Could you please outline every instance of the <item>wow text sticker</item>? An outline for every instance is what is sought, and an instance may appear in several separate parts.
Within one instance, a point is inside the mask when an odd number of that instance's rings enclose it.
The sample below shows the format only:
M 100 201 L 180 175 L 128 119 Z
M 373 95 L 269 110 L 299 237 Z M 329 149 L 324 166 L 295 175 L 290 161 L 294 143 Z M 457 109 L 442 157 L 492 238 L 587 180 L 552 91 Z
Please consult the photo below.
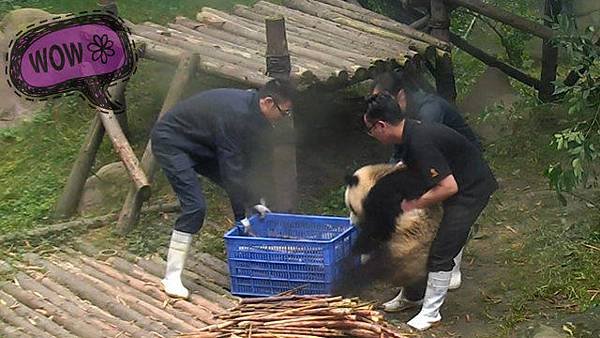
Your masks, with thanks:
M 9 46 L 10 50 L 8 55 L 6 71 L 9 83 L 18 93 L 29 99 L 42 99 L 76 91 L 86 97 L 92 105 L 101 110 L 119 112 L 123 110 L 122 106 L 110 100 L 107 89 L 110 84 L 118 80 L 127 80 L 135 69 L 136 57 L 126 28 L 120 19 L 107 12 L 91 12 L 65 18 L 56 18 L 52 21 L 42 22 L 19 33 Z

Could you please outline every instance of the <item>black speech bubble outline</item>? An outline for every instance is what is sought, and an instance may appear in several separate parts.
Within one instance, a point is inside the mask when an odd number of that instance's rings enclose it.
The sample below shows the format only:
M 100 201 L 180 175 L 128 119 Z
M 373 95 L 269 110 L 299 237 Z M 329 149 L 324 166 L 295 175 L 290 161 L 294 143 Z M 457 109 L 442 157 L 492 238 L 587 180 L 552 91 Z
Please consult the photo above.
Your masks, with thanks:
M 73 13 L 62 16 L 58 16 L 27 26 L 26 30 L 18 32 L 16 36 L 9 44 L 9 52 L 6 56 L 6 63 L 5 72 L 9 86 L 15 89 L 15 93 L 19 96 L 24 96 L 28 100 L 33 100 L 43 101 L 48 99 L 61 97 L 79 92 L 82 97 L 86 98 L 92 107 L 104 112 L 110 111 L 117 114 L 124 112 L 124 106 L 110 99 L 110 95 L 107 91 L 108 85 L 113 85 L 119 81 L 126 81 L 137 71 L 137 54 L 133 52 L 135 48 L 135 42 L 129 38 L 130 30 L 121 18 L 117 17 L 113 12 L 100 10 L 79 12 L 76 17 Z M 117 69 L 108 73 L 71 79 L 51 86 L 43 87 L 30 86 L 21 76 L 21 66 L 20 61 L 29 46 L 38 39 L 46 35 L 62 29 L 73 27 L 85 24 L 97 24 L 107 26 L 117 34 L 125 52 L 125 63 Z

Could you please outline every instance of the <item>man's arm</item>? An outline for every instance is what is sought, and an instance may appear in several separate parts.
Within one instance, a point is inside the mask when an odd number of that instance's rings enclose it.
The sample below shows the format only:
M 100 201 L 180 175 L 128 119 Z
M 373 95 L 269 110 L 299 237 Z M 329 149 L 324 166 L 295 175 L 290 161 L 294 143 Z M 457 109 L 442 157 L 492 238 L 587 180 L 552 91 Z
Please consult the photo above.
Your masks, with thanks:
M 222 126 L 217 135 L 216 140 L 217 153 L 220 175 L 230 200 L 235 219 L 238 220 L 245 217 L 245 211 L 248 195 L 246 178 L 246 174 L 241 146 L 241 142 L 240 135 L 230 126 Z
M 404 212 L 410 211 L 410 210 L 418 208 L 425 208 L 437 203 L 444 201 L 454 195 L 458 192 L 458 186 L 455 179 L 453 175 L 449 175 L 444 178 L 436 185 L 425 193 L 419 198 L 414 200 L 404 200 L 402 203 L 402 208 Z

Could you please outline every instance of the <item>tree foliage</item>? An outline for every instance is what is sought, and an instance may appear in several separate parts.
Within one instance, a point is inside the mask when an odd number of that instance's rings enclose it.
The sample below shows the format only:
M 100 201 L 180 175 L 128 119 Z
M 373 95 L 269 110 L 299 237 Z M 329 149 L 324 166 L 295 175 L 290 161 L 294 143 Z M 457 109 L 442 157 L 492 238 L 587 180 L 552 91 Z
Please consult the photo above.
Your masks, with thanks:
M 572 85 L 567 85 L 560 81 L 555 82 L 556 87 L 555 94 L 562 96 L 562 103 L 568 107 L 568 127 L 554 134 L 552 143 L 555 147 L 558 160 L 550 165 L 545 173 L 549 180 L 552 187 L 556 190 L 561 201 L 566 203 L 563 193 L 572 193 L 576 187 L 591 188 L 596 188 L 600 186 L 600 168 L 597 162 L 600 155 L 600 62 L 600 47 L 595 38 L 595 29 L 591 27 L 587 28 L 584 33 L 579 33 L 573 19 L 566 16 L 560 16 L 555 28 L 560 32 L 554 43 L 565 51 L 567 55 L 566 60 L 571 69 L 576 70 L 580 78 L 578 82 Z M 587 201 L 600 207 L 597 202 Z

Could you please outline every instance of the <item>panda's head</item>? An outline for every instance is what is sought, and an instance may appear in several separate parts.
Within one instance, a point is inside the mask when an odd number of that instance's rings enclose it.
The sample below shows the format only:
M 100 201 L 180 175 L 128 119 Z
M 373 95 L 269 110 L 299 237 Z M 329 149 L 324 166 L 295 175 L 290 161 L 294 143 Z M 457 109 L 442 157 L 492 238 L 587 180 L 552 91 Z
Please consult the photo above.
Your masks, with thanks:
M 359 219 L 363 217 L 364 213 L 364 203 L 367 196 L 375 184 L 383 177 L 393 172 L 406 169 L 404 166 L 398 166 L 390 164 L 378 164 L 374 165 L 367 165 L 357 170 L 351 175 L 346 176 L 346 188 L 344 197 L 346 205 L 350 211 L 350 217 L 352 224 L 359 224 Z

